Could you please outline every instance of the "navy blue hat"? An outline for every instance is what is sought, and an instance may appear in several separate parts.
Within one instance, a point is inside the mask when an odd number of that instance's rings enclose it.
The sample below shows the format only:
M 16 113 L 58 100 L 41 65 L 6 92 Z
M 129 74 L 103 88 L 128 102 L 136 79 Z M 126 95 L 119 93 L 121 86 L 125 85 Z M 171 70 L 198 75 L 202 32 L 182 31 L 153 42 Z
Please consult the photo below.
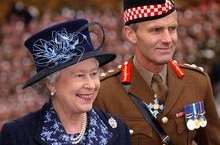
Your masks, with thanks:
M 128 25 L 134 23 L 150 20 L 158 19 L 160 18 L 168 15 L 174 11 L 175 11 L 175 6 L 172 0 L 124 0 L 124 10 L 123 17 L 125 25 Z
M 79 19 L 77 20 L 69 21 L 52 26 L 41 31 L 31 37 L 25 41 L 25 45 L 28 49 L 32 55 L 35 63 L 37 73 L 29 80 L 24 84 L 23 89 L 35 83 L 53 73 L 84 60 L 89 58 L 94 57 L 98 60 L 100 66 L 101 66 L 113 60 L 117 55 L 110 53 L 104 53 L 99 50 L 101 49 L 96 49 L 92 46 L 89 30 L 89 24 L 87 20 L 83 19 Z

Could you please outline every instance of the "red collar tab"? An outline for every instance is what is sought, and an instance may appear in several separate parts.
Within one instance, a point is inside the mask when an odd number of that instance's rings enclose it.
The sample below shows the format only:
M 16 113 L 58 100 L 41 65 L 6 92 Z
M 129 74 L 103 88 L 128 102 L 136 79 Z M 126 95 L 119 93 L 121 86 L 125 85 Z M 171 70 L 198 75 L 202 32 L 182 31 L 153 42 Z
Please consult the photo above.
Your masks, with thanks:
M 123 63 L 121 67 L 121 74 L 120 78 L 122 83 L 126 84 L 130 84 L 131 82 L 131 71 L 132 73 L 131 68 L 131 61 L 127 61 Z
M 176 74 L 179 79 L 182 79 L 184 76 L 184 72 L 182 70 L 177 64 L 176 60 L 174 60 L 170 59 L 169 62 L 168 62 L 171 67 Z

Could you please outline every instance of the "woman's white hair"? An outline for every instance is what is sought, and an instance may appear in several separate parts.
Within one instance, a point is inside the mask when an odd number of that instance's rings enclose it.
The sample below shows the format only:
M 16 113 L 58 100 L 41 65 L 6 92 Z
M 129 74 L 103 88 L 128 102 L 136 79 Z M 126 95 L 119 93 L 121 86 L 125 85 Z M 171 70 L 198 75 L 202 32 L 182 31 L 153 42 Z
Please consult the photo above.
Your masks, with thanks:
M 47 82 L 50 84 L 56 83 L 55 82 L 57 79 L 60 73 L 61 72 L 56 72 L 46 77 Z
M 56 72 L 48 76 L 44 79 L 32 85 L 32 87 L 38 94 L 43 96 L 46 97 L 50 97 L 51 95 L 51 93 L 48 87 L 47 88 L 47 84 L 54 84 L 58 77 L 60 73 L 61 72 Z

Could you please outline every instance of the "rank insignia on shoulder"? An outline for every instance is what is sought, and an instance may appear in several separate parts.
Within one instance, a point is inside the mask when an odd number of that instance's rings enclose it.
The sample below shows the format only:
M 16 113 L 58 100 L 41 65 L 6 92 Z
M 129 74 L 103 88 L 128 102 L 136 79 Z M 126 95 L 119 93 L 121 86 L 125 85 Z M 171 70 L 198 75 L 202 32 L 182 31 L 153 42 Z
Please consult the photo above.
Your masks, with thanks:
M 200 67 L 194 64 L 182 64 L 181 67 L 187 69 L 193 70 L 198 72 L 204 75 L 206 75 L 206 73 L 203 67 Z
M 117 128 L 117 121 L 112 117 L 108 119 L 108 121 L 109 125 L 113 128 Z
M 200 71 L 204 72 L 204 68 L 202 67 L 200 67 L 194 64 L 184 64 L 182 65 L 186 66 L 196 69 L 200 70 Z
M 102 72 L 100 74 L 100 80 L 104 80 L 112 76 L 113 75 L 114 75 L 120 72 L 120 68 L 117 67 L 117 68 L 106 70 L 108 71 Z
M 193 130 L 197 129 L 201 127 L 206 127 L 207 123 L 207 121 L 205 117 L 204 102 L 202 101 L 198 101 L 200 102 L 191 103 L 193 104 L 188 104 L 184 106 L 185 119 L 187 127 L 189 130 Z

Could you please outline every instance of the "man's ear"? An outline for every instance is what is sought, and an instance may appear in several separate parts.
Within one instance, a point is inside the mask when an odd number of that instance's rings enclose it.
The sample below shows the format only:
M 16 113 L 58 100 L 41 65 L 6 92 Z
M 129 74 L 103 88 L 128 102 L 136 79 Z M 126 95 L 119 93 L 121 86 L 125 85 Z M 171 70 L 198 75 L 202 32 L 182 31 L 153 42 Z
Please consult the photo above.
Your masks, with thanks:
M 132 43 L 134 44 L 137 43 L 137 38 L 135 30 L 134 31 L 131 27 L 127 26 L 124 26 L 123 29 L 123 33 L 126 39 Z

